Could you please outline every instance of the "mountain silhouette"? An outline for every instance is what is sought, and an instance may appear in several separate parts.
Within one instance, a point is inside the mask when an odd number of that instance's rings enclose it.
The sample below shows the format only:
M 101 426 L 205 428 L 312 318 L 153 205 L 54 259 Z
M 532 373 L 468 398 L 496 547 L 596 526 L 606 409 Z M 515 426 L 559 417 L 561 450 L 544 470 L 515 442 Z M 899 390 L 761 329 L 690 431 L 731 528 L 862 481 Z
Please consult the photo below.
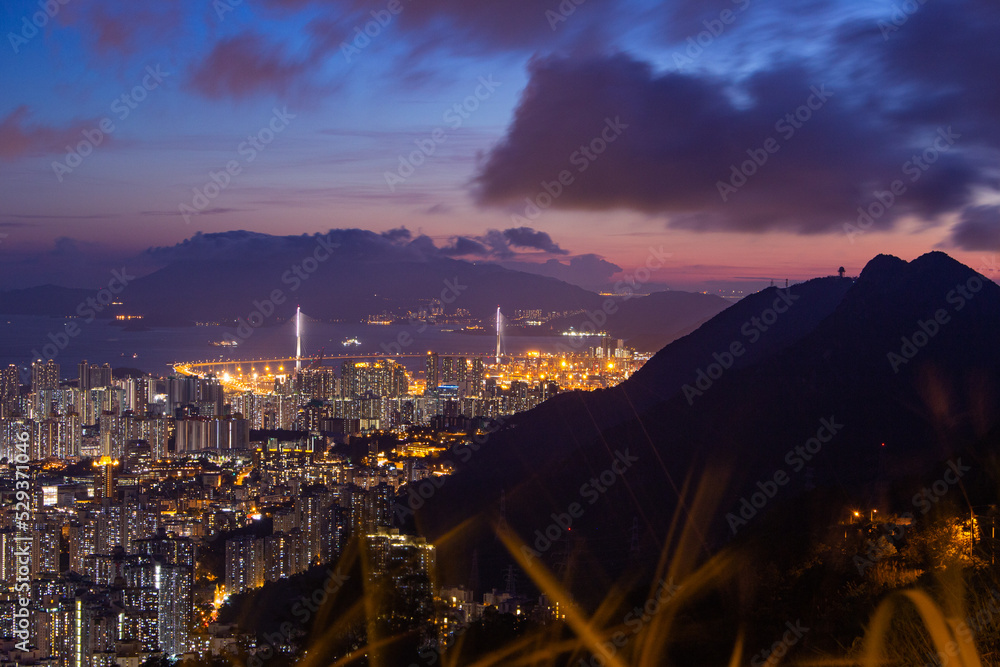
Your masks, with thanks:
M 607 590 L 593 581 L 603 575 L 609 584 L 631 561 L 633 519 L 638 522 L 640 550 L 654 561 L 667 540 L 676 508 L 689 518 L 706 555 L 757 526 L 769 508 L 740 515 L 743 500 L 763 489 L 773 491 L 774 505 L 789 502 L 816 486 L 887 507 L 900 500 L 890 491 L 897 482 L 934 471 L 936 465 L 980 442 L 1000 424 L 1000 353 L 994 338 L 1000 327 L 1000 287 L 943 253 L 933 252 L 910 262 L 887 256 L 874 257 L 857 279 L 819 278 L 784 289 L 769 288 L 743 299 L 660 352 L 626 382 L 610 390 L 559 395 L 532 410 L 508 420 L 496 431 L 458 453 L 459 471 L 416 511 L 416 525 L 439 545 L 440 561 L 456 570 L 443 572 L 444 580 L 462 584 L 469 554 L 477 548 L 482 571 L 497 571 L 513 560 L 494 535 L 497 523 L 507 525 L 548 567 L 583 578 L 572 591 L 584 599 Z M 574 502 L 582 506 L 569 531 L 552 526 L 564 520 Z M 697 504 L 713 508 L 709 518 L 694 518 Z M 625 453 L 633 462 L 619 474 L 614 465 Z M 595 493 L 594 480 L 614 481 Z M 499 513 L 501 491 L 505 496 L 505 512 Z
M 613 311 L 608 314 L 603 329 L 616 339 L 623 339 L 630 348 L 643 351 L 658 350 L 673 341 L 691 332 L 710 318 L 728 307 L 729 302 L 715 295 L 677 291 L 662 291 L 643 296 L 633 297 L 614 302 Z M 572 327 L 578 330 L 593 317 L 585 313 L 554 319 L 547 323 L 550 329 L 557 332 L 565 331 Z

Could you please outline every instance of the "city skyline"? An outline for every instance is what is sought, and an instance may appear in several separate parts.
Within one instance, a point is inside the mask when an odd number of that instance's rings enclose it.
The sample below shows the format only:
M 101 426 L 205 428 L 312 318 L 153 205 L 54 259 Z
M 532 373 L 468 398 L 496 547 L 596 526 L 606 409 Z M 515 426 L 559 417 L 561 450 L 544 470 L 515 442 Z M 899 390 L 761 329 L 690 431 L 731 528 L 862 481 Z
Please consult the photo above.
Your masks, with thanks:
M 590 667 L 747 665 L 995 665 L 1000 655 L 1000 168 L 1000 4 L 992 0 L 498 0 L 5 0 L 0 8 L 0 381 L 0 663 L 28 667 L 431 667 L 435 665 Z
M 324 635 L 320 659 L 354 661 L 376 651 L 383 664 L 408 664 L 424 655 L 480 656 L 493 650 L 463 643 L 466 632 L 496 641 L 537 637 L 542 653 L 551 650 L 551 632 L 571 632 L 582 610 L 607 596 L 591 575 L 559 584 L 566 557 L 595 548 L 588 570 L 622 575 L 629 600 L 617 611 L 634 636 L 659 637 L 664 605 L 702 606 L 701 591 L 719 576 L 738 580 L 745 567 L 717 568 L 715 558 L 799 558 L 780 536 L 808 532 L 768 528 L 773 520 L 801 526 L 804 508 L 828 558 L 811 560 L 846 582 L 879 582 L 886 567 L 926 568 L 940 559 L 986 576 L 1000 547 L 979 457 L 960 450 L 942 463 L 936 431 L 917 420 L 938 420 L 939 403 L 919 413 L 905 396 L 934 369 L 935 391 L 996 367 L 1000 287 L 942 252 L 907 261 L 880 254 L 856 278 L 840 274 L 765 289 L 733 301 L 702 295 L 681 296 L 723 304 L 656 352 L 641 352 L 597 326 L 628 304 L 654 298 L 605 297 L 602 311 L 571 311 L 585 324 L 568 327 L 567 312 L 529 308 L 485 318 L 496 325 L 477 352 L 423 351 L 402 335 L 426 326 L 483 326 L 454 304 L 401 314 L 404 324 L 367 324 L 384 349 L 356 352 L 361 341 L 346 339 L 336 355 L 308 354 L 302 340 L 328 324 L 296 314 L 275 331 L 287 356 L 254 360 L 228 344 L 226 359 L 176 362 L 169 372 L 149 373 L 104 362 L 35 360 L 25 378 L 15 364 L 0 367 L 0 482 L 10 501 L 0 514 L 0 633 L 9 638 L 0 650 L 17 662 L 71 667 L 192 663 L 308 661 Z M 720 497 L 708 516 L 689 519 L 704 532 L 696 551 L 719 550 L 688 574 L 666 572 L 660 542 L 674 520 L 658 503 L 697 497 L 708 492 Z M 603 658 L 660 650 L 657 643 L 630 642 L 613 617 L 605 631 L 620 641 L 605 645 L 580 637 L 563 650 Z M 546 337 L 557 351 L 509 352 L 504 337 L 554 322 Z M 994 395 L 974 391 L 948 396 L 962 415 L 974 410 L 991 429 Z M 777 644 L 765 644 L 786 608 L 748 630 L 754 641 L 744 654 L 763 661 Z M 706 459 L 698 489 L 680 489 L 671 474 Z M 782 626 L 813 649 L 826 640 L 798 623 Z M 854 621 L 831 609 L 832 634 L 855 636 Z M 893 473 L 902 463 L 940 477 L 932 482 Z M 970 615 L 982 647 L 993 641 L 985 623 Z M 971 493 L 970 509 L 954 508 L 953 487 Z M 884 479 L 898 479 L 904 491 L 886 497 Z M 878 588 L 864 600 L 866 610 L 885 603 Z M 796 599 L 811 588 L 794 569 Z M 713 647 L 698 646 L 698 665 Z M 716 572 L 702 584 L 702 567 Z

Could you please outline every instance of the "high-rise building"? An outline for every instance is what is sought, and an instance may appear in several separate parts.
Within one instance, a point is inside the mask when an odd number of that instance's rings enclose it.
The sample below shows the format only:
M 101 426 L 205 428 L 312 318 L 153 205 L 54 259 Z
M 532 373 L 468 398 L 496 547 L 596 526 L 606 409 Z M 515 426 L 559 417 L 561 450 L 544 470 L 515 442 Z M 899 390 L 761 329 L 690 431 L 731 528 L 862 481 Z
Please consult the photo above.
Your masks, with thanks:
M 139 378 L 130 378 L 124 382 L 125 396 L 125 403 L 126 409 L 133 411 L 136 415 L 145 415 L 147 410 L 147 405 L 150 401 L 150 397 L 155 394 L 155 379 L 148 377 L 141 377 Z
M 225 588 L 227 594 L 232 595 L 242 591 L 262 586 L 264 582 L 263 553 L 263 540 L 256 540 L 251 536 L 241 536 L 226 541 Z
M 158 591 L 153 585 L 144 587 L 127 586 L 122 593 L 122 606 L 124 610 L 121 625 L 121 640 L 138 642 L 141 649 L 146 652 L 155 652 L 159 650 L 158 631 Z
M 189 452 L 205 450 L 244 450 L 249 448 L 250 423 L 238 413 L 233 416 L 220 418 L 192 417 L 176 420 L 175 451 L 179 456 Z
M 192 596 L 193 572 L 190 567 L 183 565 L 158 564 L 156 586 L 158 593 L 158 635 L 160 650 L 171 657 L 190 651 L 190 628 L 192 620 L 193 601 Z
M 169 418 L 148 416 L 143 418 L 132 418 L 129 435 L 129 441 L 141 440 L 146 442 L 149 446 L 151 456 L 155 461 L 164 458 L 167 452 Z
M 293 575 L 305 570 L 307 565 L 301 560 L 301 543 L 300 536 L 297 531 L 291 534 L 275 533 L 262 539 L 264 545 L 263 556 L 265 578 L 269 581 L 273 581 Z
M 126 501 L 122 506 L 121 517 L 122 527 L 121 532 L 122 545 L 127 552 L 149 555 L 159 553 L 142 548 L 143 541 L 150 539 L 156 534 L 159 527 L 160 513 L 155 509 L 151 510 L 146 504 L 133 501 Z
M 59 565 L 60 555 L 60 538 L 61 526 L 55 522 L 42 522 L 36 524 L 32 532 L 32 577 L 48 574 L 57 574 L 61 571 Z
M 79 457 L 82 443 L 82 420 L 80 414 L 74 409 L 66 414 L 64 418 L 65 428 L 65 439 L 60 445 L 58 456 L 63 459 Z
M 161 535 L 158 536 L 134 540 L 132 544 L 134 553 L 156 557 L 169 565 L 182 565 L 194 569 L 197 559 L 197 545 L 192 539 L 185 537 L 169 537 Z
M 88 391 L 93 388 L 112 386 L 112 373 L 110 365 L 106 363 L 100 366 L 93 364 L 89 364 L 85 359 L 78 364 L 78 388 L 82 391 Z
M 371 362 L 347 362 L 341 366 L 341 393 L 343 398 L 356 399 L 367 397 L 394 397 L 405 396 L 408 392 L 408 381 L 404 367 L 393 360 L 388 359 Z
M 425 395 L 432 395 L 434 391 L 440 383 L 439 364 L 439 354 L 432 352 L 428 352 L 425 364 L 425 376 L 426 382 Z
M 119 465 L 119 461 L 113 459 L 108 456 L 102 456 L 99 460 L 93 463 L 94 475 L 94 498 L 98 500 L 107 498 L 113 501 L 116 494 L 116 483 L 117 469 Z
M 68 667 L 91 667 L 95 665 L 114 664 L 115 642 L 119 635 L 119 616 L 111 606 L 92 594 L 81 592 L 72 597 L 61 599 L 55 608 L 47 612 L 50 617 L 51 654 L 59 664 Z
M 468 377 L 469 388 L 468 393 L 473 396 L 480 396 L 483 391 L 485 376 L 485 364 L 482 358 L 478 357 L 472 360 Z
M 51 360 L 45 361 L 39 359 L 32 364 L 31 371 L 31 391 L 36 392 L 46 389 L 58 389 L 60 372 L 60 365 Z
M 125 394 L 124 390 L 118 387 L 96 387 L 84 392 L 80 399 L 82 403 L 81 415 L 86 426 L 98 423 L 102 414 L 107 413 L 119 415 L 124 411 L 123 407 Z
M 20 376 L 17 367 L 11 363 L 7 368 L 0 370 L 0 419 L 8 415 L 9 408 L 16 400 L 20 391 Z
M 60 455 L 61 444 L 65 442 L 65 429 L 64 422 L 55 418 L 50 418 L 35 422 L 35 436 L 32 441 L 33 446 L 30 458 L 34 460 L 39 460 Z
M 379 528 L 365 537 L 371 566 L 369 573 L 370 577 L 387 576 L 401 579 L 416 574 L 423 575 L 429 582 L 433 582 L 436 562 L 436 551 L 434 545 L 427 542 L 425 538 L 400 534 L 398 529 Z
M 440 383 L 447 385 L 458 384 L 466 380 L 468 363 L 465 357 L 444 357 L 441 361 L 442 366 L 441 370 Z
M 330 367 L 322 367 L 313 369 L 305 369 L 297 373 L 295 380 L 297 390 L 302 394 L 316 399 L 325 400 L 331 399 L 337 396 L 337 380 L 334 369 Z
M 172 377 L 166 382 L 167 406 L 169 414 L 173 414 L 180 408 L 184 406 L 194 406 L 198 408 L 198 414 L 221 415 L 224 402 L 224 391 L 220 382 L 214 377 L 207 378 L 187 377 Z

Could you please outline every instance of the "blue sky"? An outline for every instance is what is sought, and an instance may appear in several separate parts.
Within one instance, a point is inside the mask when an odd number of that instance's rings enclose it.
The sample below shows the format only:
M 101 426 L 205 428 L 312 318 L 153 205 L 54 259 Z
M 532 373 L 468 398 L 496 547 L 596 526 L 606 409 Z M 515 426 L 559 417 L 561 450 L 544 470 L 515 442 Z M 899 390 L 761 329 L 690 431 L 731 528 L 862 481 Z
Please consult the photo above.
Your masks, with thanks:
M 195 234 L 241 230 L 287 235 L 354 227 L 382 231 L 403 226 L 447 246 L 479 239 L 468 259 L 506 261 L 482 242 L 493 231 L 527 226 L 549 235 L 568 254 L 554 254 L 541 247 L 516 248 L 521 264 L 599 257 L 625 271 L 641 263 L 651 244 L 669 246 L 674 260 L 656 279 L 674 287 L 757 285 L 768 276 L 804 278 L 845 265 L 854 273 L 878 251 L 909 257 L 940 247 L 975 267 L 1000 247 L 996 184 L 999 49 L 993 36 L 1000 23 L 997 7 L 977 0 L 759 3 L 755 0 L 695 2 L 496 0 L 472 3 L 455 0 L 264 0 L 152 3 L 71 0 L 46 2 L 14 0 L 0 10 L 4 43 L 0 50 L 0 210 L 0 287 L 98 279 L 119 261 L 136 261 L 149 246 L 169 246 Z M 580 146 L 591 143 L 612 115 L 630 127 L 536 217 L 523 215 Z M 938 129 L 951 126 L 959 137 L 861 234 L 847 228 L 905 173 L 906 160 L 932 146 Z M 810 101 L 810 89 L 823 84 L 833 92 L 790 137 L 777 134 L 773 123 Z M 720 188 L 771 136 L 782 143 L 728 198 Z M 115 127 L 69 170 L 66 146 L 79 147 L 106 119 Z M 282 128 L 249 159 L 243 142 L 267 129 L 277 112 Z M 232 161 L 239 171 L 201 208 L 196 194 L 212 188 Z M 422 163 L 400 181 L 387 183 L 413 152 Z M 184 217 L 184 204 L 201 212 Z

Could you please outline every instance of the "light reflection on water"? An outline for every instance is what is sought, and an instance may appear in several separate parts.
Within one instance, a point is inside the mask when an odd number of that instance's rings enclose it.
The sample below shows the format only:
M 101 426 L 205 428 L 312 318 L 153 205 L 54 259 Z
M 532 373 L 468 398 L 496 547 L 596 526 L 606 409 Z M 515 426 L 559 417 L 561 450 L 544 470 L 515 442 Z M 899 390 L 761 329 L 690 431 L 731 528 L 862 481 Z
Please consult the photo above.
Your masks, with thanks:
M 169 328 L 155 327 L 144 330 L 129 330 L 100 319 L 86 325 L 82 319 L 71 320 L 34 316 L 4 316 L 0 321 L 0 366 L 14 363 L 22 367 L 28 365 L 35 354 L 48 354 L 56 348 L 50 337 L 60 338 L 68 321 L 79 325 L 78 336 L 61 339 L 65 347 L 57 350 L 54 360 L 63 366 L 63 377 L 76 377 L 71 367 L 85 359 L 92 363 L 108 363 L 115 367 L 127 366 L 158 374 L 167 374 L 173 362 L 218 359 L 240 359 L 290 357 L 295 353 L 294 323 L 288 322 L 256 329 L 235 348 L 215 346 L 213 342 L 237 338 L 235 327 L 207 326 Z M 493 335 L 466 334 L 447 330 L 452 328 L 417 324 L 387 325 L 309 322 L 303 325 L 303 356 L 313 356 L 323 347 L 327 356 L 371 353 L 398 354 L 397 343 L 403 333 L 413 340 L 401 350 L 407 354 L 424 354 L 430 349 L 444 354 L 493 355 L 497 341 Z M 504 340 L 505 353 L 518 354 L 531 350 L 555 352 L 557 343 L 566 341 L 561 336 L 507 336 Z M 341 342 L 350 338 L 358 338 L 362 345 L 346 347 Z

